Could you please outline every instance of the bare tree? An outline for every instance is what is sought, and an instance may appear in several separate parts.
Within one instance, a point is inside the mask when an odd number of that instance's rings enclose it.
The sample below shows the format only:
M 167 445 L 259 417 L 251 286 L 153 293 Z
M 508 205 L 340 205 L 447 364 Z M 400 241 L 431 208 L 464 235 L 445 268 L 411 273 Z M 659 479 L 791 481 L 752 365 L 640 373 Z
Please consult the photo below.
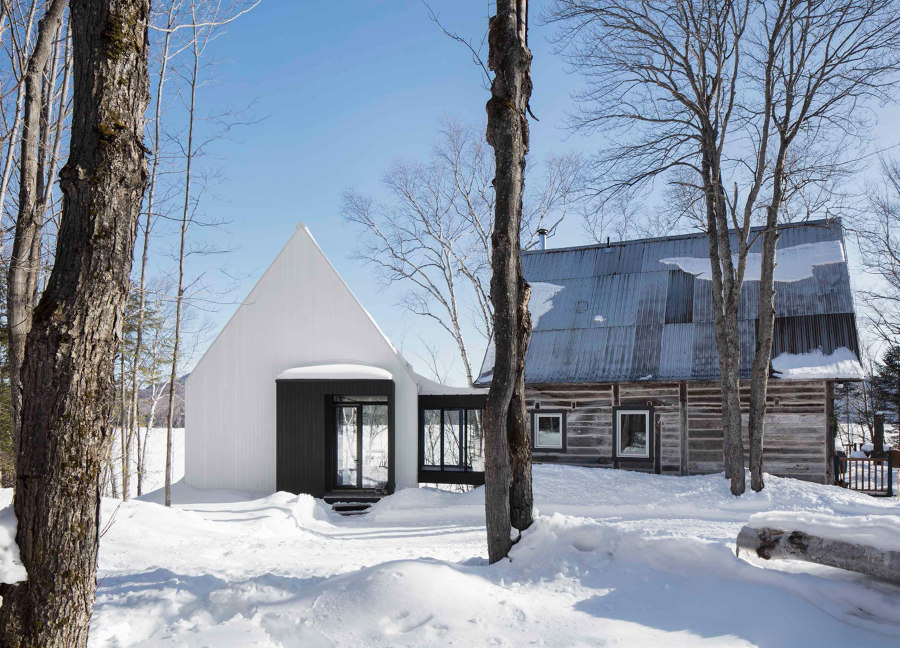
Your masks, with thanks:
M 365 233 L 363 245 L 357 252 L 359 258 L 375 267 L 386 284 L 399 283 L 409 287 L 400 304 L 414 314 L 427 318 L 447 333 L 456 345 L 468 385 L 477 377 L 472 366 L 472 344 L 465 338 L 470 326 L 482 335 L 482 343 L 491 337 L 492 308 L 489 294 L 491 247 L 495 202 L 491 151 L 475 129 L 448 119 L 442 126 L 440 142 L 427 162 L 397 163 L 383 178 L 391 197 L 389 204 L 381 204 L 355 192 L 345 193 L 342 211 L 346 220 L 359 226 Z M 552 235 L 577 201 L 581 184 L 582 160 L 576 154 L 548 156 L 540 181 L 524 200 L 521 246 L 525 248 L 535 246 L 537 229 L 546 229 Z
M 726 170 L 724 153 L 737 108 L 741 43 L 747 27 L 749 2 L 713 2 L 706 0 L 676 0 L 670 3 L 646 3 L 639 0 L 558 0 L 550 19 L 562 24 L 560 40 L 570 61 L 584 73 L 590 85 L 579 97 L 583 109 L 575 120 L 576 127 L 588 130 L 602 129 L 627 141 L 598 156 L 594 171 L 604 184 L 596 190 L 603 196 L 637 192 L 658 177 L 680 168 L 691 172 L 684 184 L 689 193 L 699 195 L 709 247 L 715 332 L 719 360 L 726 476 L 731 479 L 731 492 L 737 495 L 745 490 L 744 464 L 739 392 L 740 346 L 737 307 L 746 268 L 752 211 L 762 183 L 765 155 L 763 150 L 750 164 L 750 185 L 742 210 L 737 209 L 737 195 L 730 201 L 722 179 Z
M 883 341 L 890 344 L 900 340 L 900 233 L 897 228 L 900 223 L 900 161 L 884 158 L 881 163 L 882 180 L 869 191 L 867 215 L 857 224 L 857 238 L 865 267 L 876 282 L 859 292 L 868 307 L 875 333 Z
M 151 232 L 155 216 L 156 189 L 160 166 L 161 125 L 164 90 L 170 63 L 173 33 L 182 0 L 170 0 L 163 14 L 165 16 L 161 39 L 155 88 L 150 172 L 145 211 L 140 269 L 137 291 L 139 301 L 138 306 L 135 341 L 132 360 L 131 383 L 130 426 L 123 445 L 123 456 L 130 459 L 131 439 L 139 434 L 139 400 L 138 377 L 143 350 L 144 321 L 146 306 L 147 265 L 149 258 L 149 247 Z M 142 461 L 143 456 L 138 438 L 137 467 L 137 494 L 142 495 L 143 469 Z
M 763 218 L 758 337 L 751 374 L 749 420 L 751 485 L 754 490 L 763 489 L 762 458 L 765 410 L 774 329 L 775 255 L 779 220 L 790 220 L 792 200 L 808 213 L 834 205 L 837 184 L 853 167 L 848 144 L 858 141 L 865 99 L 888 97 L 888 85 L 896 72 L 898 29 L 897 4 L 886 0 L 784 0 L 711 2 L 707 0 L 679 0 L 661 5 L 634 0 L 581 2 L 558 0 L 553 18 L 562 22 L 565 51 L 590 79 L 576 127 L 607 129 L 626 143 L 599 157 L 596 166 L 606 174 L 598 191 L 610 195 L 634 192 L 658 177 L 666 177 L 677 195 L 678 211 L 695 220 L 702 203 L 710 251 L 716 335 L 721 375 L 726 466 L 734 494 L 743 493 L 743 449 L 739 398 L 740 358 L 737 307 L 748 264 L 748 255 L 757 238 L 750 226 Z
M 774 333 L 775 268 L 778 221 L 786 200 L 813 176 L 829 177 L 849 162 L 840 155 L 840 148 L 826 147 L 828 154 L 822 164 L 796 154 L 792 166 L 790 156 L 797 145 L 808 149 L 821 142 L 844 143 L 842 135 L 855 136 L 863 122 L 858 115 L 865 99 L 889 99 L 900 61 L 900 11 L 893 0 L 778 0 L 770 13 L 763 4 L 767 47 L 764 68 L 764 109 L 769 113 L 776 146 L 762 247 L 757 346 L 752 368 L 749 421 L 751 487 L 756 492 L 763 488 L 763 445 L 767 386 Z
M 98 544 L 100 460 L 109 439 L 105 426 L 110 412 L 112 366 L 128 287 L 131 262 L 146 177 L 143 140 L 144 114 L 148 101 L 147 50 L 148 0 L 72 0 L 70 19 L 74 51 L 74 110 L 69 160 L 60 174 L 64 203 L 54 267 L 35 313 L 22 371 L 23 393 L 14 508 L 18 523 L 16 539 L 29 578 L 21 584 L 0 586 L 0 644 L 7 646 L 86 646 L 95 593 Z
M 532 509 L 530 440 L 526 424 L 524 381 L 524 361 L 531 330 L 528 302 L 530 289 L 522 273 L 520 245 L 525 163 L 529 142 L 527 115 L 531 89 L 530 67 L 532 56 L 527 44 L 527 0 L 497 0 L 496 15 L 489 20 L 489 45 L 488 68 L 495 73 L 491 86 L 491 97 L 486 106 L 488 118 L 487 141 L 494 149 L 495 165 L 494 185 L 496 193 L 494 224 L 491 237 L 492 269 L 490 294 L 493 307 L 494 368 L 484 413 L 485 459 L 485 503 L 489 561 L 493 563 L 505 558 L 511 546 L 511 529 L 525 530 L 532 522 Z
M 182 103 L 186 112 L 186 132 L 183 141 L 178 142 L 185 163 L 181 196 L 175 303 L 175 318 L 172 342 L 172 353 L 168 385 L 165 484 L 165 506 L 171 506 L 173 451 L 172 444 L 178 367 L 181 360 L 182 334 L 186 293 L 190 287 L 202 282 L 202 275 L 189 284 L 185 281 L 185 261 L 188 255 L 218 253 L 214 250 L 189 249 L 188 232 L 192 225 L 198 224 L 198 209 L 203 192 L 209 179 L 197 173 L 194 164 L 211 142 L 221 138 L 236 125 L 242 123 L 232 115 L 217 115 L 216 120 L 218 128 L 205 139 L 197 139 L 198 105 L 198 91 L 203 82 L 201 62 L 209 45 L 216 37 L 222 27 L 256 6 L 258 1 L 251 3 L 236 2 L 225 6 L 218 0 L 187 0 L 188 24 L 171 27 L 170 32 L 185 27 L 190 31 L 190 37 L 186 48 L 189 53 L 189 62 L 185 70 L 178 71 L 183 83 Z M 217 224 L 207 220 L 199 224 L 212 226 Z
M 50 91 L 44 88 L 43 77 L 54 51 L 54 41 L 60 29 L 67 0 L 52 0 L 40 21 L 34 48 L 29 57 L 22 82 L 24 87 L 22 130 L 19 161 L 19 202 L 12 253 L 9 262 L 7 286 L 7 317 L 9 332 L 9 356 L 14 430 L 18 426 L 21 406 L 21 367 L 24 357 L 26 337 L 31 328 L 34 305 L 37 296 L 41 250 L 41 228 L 53 179 L 44 167 L 50 126 L 45 118 L 45 105 L 49 104 Z

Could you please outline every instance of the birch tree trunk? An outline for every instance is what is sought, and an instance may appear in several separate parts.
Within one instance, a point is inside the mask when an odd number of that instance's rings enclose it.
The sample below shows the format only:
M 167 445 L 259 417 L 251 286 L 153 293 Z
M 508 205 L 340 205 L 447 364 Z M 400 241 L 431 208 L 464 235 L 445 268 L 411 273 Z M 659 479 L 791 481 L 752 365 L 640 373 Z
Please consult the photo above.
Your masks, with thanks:
M 531 92 L 530 66 L 531 54 L 527 46 L 527 0 L 497 0 L 497 14 L 489 20 L 489 67 L 495 74 L 491 88 L 492 95 L 486 107 L 488 117 L 487 142 L 494 148 L 496 170 L 494 182 L 496 194 L 494 229 L 492 235 L 491 299 L 493 307 L 495 358 L 493 374 L 485 408 L 485 503 L 489 561 L 493 563 L 505 558 L 511 546 L 511 509 L 516 507 L 521 531 L 531 523 L 531 507 L 526 513 L 522 510 L 531 496 L 521 482 L 511 489 L 511 478 L 527 469 L 530 477 L 530 453 L 522 452 L 519 445 L 528 432 L 517 428 L 525 421 L 523 369 L 530 329 L 527 307 L 528 289 L 522 272 L 520 250 L 520 230 L 525 161 L 528 144 L 527 108 Z M 511 493 L 516 493 L 517 501 L 511 506 Z
M 74 107 L 69 161 L 60 173 L 63 209 L 53 270 L 34 316 L 22 370 L 23 393 L 14 508 L 18 523 L 16 539 L 29 578 L 21 584 L 0 586 L 0 646 L 86 646 L 95 593 L 99 524 L 101 459 L 107 446 L 114 353 L 121 333 L 138 217 L 147 176 L 142 138 L 148 95 L 147 60 L 147 23 L 150 0 L 72 0 L 71 20 L 74 49 Z
M 739 533 L 736 544 L 737 551 L 743 550 L 753 553 L 758 557 L 766 560 L 775 559 L 790 559 L 801 560 L 865 574 L 900 584 L 900 551 L 883 550 L 873 546 L 813 535 L 802 532 L 768 527 L 758 528 L 744 526 Z
M 120 424 L 119 428 L 120 438 L 120 458 L 122 493 L 122 498 L 125 502 L 130 499 L 130 475 L 129 471 L 130 451 L 129 427 L 126 418 L 125 357 L 123 344 L 121 353 L 119 354 L 120 366 Z
M 139 435 L 138 371 L 142 351 L 146 304 L 146 279 L 149 254 L 149 239 L 154 216 L 156 182 L 158 174 L 161 137 L 162 96 L 167 73 L 170 47 L 176 4 L 173 0 L 169 5 L 160 60 L 160 69 L 157 79 L 154 103 L 154 124 L 151 166 L 147 197 L 143 242 L 138 290 L 139 300 L 137 318 L 136 335 L 132 371 L 131 421 L 136 430 L 138 446 L 137 453 L 137 495 L 142 495 L 142 473 L 144 467 Z
M 8 271 L 7 294 L 8 346 L 13 422 L 14 430 L 18 429 L 21 416 L 22 383 L 20 374 L 25 352 L 26 337 L 32 326 L 32 316 L 39 269 L 40 223 L 46 206 L 39 182 L 39 143 L 41 139 L 42 91 L 42 76 L 53 51 L 53 40 L 60 27 L 67 0 L 53 0 L 39 22 L 34 49 L 29 57 L 22 83 L 24 87 L 23 112 L 19 172 L 19 207 Z
M 200 47 L 195 10 L 197 6 L 192 2 L 191 11 L 193 30 L 192 44 L 193 64 L 189 83 L 190 91 L 188 109 L 188 140 L 185 152 L 186 160 L 184 195 L 180 234 L 178 276 L 172 362 L 169 383 L 167 423 L 165 481 L 165 505 L 171 507 L 172 458 L 172 440 L 174 421 L 174 396 L 177 378 L 177 367 L 180 342 L 180 330 L 182 315 L 184 292 L 184 266 L 186 247 L 186 237 L 191 215 L 191 193 L 192 165 L 194 154 L 193 140 L 195 120 L 196 94 L 199 78 Z

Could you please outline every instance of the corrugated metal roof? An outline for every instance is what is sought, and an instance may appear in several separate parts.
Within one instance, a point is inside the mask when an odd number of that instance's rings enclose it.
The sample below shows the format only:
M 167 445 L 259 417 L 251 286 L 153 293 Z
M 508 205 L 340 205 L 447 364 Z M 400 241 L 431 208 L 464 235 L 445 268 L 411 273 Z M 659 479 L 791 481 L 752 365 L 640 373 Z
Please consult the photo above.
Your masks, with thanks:
M 699 234 L 523 253 L 523 269 L 529 283 L 545 283 L 562 288 L 551 297 L 552 307 L 537 319 L 526 359 L 526 383 L 600 382 L 676 379 L 717 379 L 719 372 L 714 330 L 711 282 L 662 259 L 685 258 L 698 263 L 709 259 L 706 234 Z M 826 355 L 843 345 L 858 354 L 854 309 L 845 254 L 844 260 L 801 268 L 810 275 L 795 281 L 776 281 L 776 338 L 774 352 L 807 353 L 817 349 Z M 744 283 L 739 306 L 742 375 L 748 376 L 756 344 L 759 281 L 749 280 Z M 778 249 L 844 239 L 839 220 L 831 220 L 781 226 Z M 762 237 L 756 237 L 751 251 L 759 253 Z

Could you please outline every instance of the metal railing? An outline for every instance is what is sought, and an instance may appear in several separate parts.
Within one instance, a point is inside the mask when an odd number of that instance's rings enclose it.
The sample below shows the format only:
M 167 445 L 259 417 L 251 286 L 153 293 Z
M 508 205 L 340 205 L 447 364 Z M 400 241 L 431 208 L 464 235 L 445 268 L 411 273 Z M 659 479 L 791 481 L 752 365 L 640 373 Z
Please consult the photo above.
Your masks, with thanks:
M 865 457 L 835 457 L 835 476 L 836 484 L 848 489 L 865 493 L 876 496 L 893 496 L 893 466 L 892 458 L 889 454 L 883 458 Z

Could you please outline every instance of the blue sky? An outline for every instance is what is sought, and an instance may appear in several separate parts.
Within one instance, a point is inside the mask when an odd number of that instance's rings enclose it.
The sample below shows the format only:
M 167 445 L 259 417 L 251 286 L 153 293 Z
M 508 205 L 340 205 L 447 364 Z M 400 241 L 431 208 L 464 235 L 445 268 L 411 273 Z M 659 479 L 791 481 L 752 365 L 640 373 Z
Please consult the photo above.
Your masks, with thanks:
M 233 250 L 226 256 L 201 262 L 225 267 L 241 281 L 231 300 L 243 298 L 302 220 L 353 291 L 395 344 L 403 346 L 410 361 L 422 368 L 416 354 L 421 325 L 395 306 L 399 291 L 383 288 L 364 265 L 351 258 L 359 232 L 346 226 L 340 215 L 341 196 L 347 188 L 377 195 L 383 173 L 398 159 L 428 156 L 442 119 L 450 117 L 481 124 L 488 93 L 482 86 L 481 75 L 465 48 L 442 34 L 420 1 L 308 1 L 264 0 L 253 11 L 233 22 L 211 48 L 210 57 L 218 60 L 214 83 L 201 89 L 200 102 L 207 111 L 230 105 L 240 109 L 252 101 L 251 112 L 263 120 L 239 129 L 231 141 L 217 143 L 211 150 L 224 178 L 202 210 L 230 222 L 223 234 L 200 234 L 221 239 Z M 531 163 L 536 164 L 547 154 L 585 148 L 582 138 L 569 138 L 563 122 L 577 78 L 567 73 L 546 37 L 550 29 L 537 24 L 542 2 L 533 2 L 530 41 L 534 52 L 532 109 L 541 121 L 532 123 Z M 435 0 L 431 4 L 446 27 L 479 41 L 487 27 L 488 3 L 483 0 Z M 556 245 L 584 243 L 580 222 L 571 222 L 554 241 Z M 216 333 L 236 306 L 225 303 L 213 317 Z M 444 339 L 426 326 L 425 337 L 436 342 Z
M 223 233 L 200 233 L 233 249 L 227 256 L 199 262 L 224 267 L 239 283 L 229 299 L 212 314 L 212 334 L 218 331 L 302 220 L 367 310 L 420 371 L 427 373 L 418 355 L 423 348 L 417 337 L 444 344 L 448 362 L 456 355 L 440 332 L 396 307 L 400 290 L 382 288 L 368 268 L 352 258 L 359 233 L 340 218 L 341 195 L 349 188 L 378 196 L 382 174 L 399 158 L 425 158 L 435 142 L 441 119 L 450 117 L 481 125 L 488 94 L 467 50 L 441 33 L 419 0 L 264 0 L 252 11 L 231 24 L 210 49 L 210 59 L 216 59 L 215 82 L 201 89 L 202 109 L 215 112 L 228 105 L 239 109 L 253 102 L 251 112 L 262 120 L 239 129 L 232 140 L 217 143 L 211 150 L 223 178 L 202 210 L 230 223 Z M 534 56 L 532 109 L 541 121 L 532 121 L 529 163 L 536 166 L 548 154 L 577 150 L 588 154 L 604 144 L 601 139 L 569 134 L 565 127 L 566 112 L 572 109 L 571 94 L 580 84 L 548 42 L 554 28 L 541 25 L 539 16 L 547 1 L 531 1 L 530 43 Z M 488 0 L 433 0 L 431 4 L 446 27 L 479 42 L 487 27 Z M 588 244 L 579 221 L 573 218 L 552 241 L 553 246 Z M 882 113 L 877 138 L 881 146 L 896 143 L 896 110 Z M 460 362 L 455 362 L 456 382 L 461 379 Z M 472 354 L 476 366 L 480 361 L 480 348 Z

